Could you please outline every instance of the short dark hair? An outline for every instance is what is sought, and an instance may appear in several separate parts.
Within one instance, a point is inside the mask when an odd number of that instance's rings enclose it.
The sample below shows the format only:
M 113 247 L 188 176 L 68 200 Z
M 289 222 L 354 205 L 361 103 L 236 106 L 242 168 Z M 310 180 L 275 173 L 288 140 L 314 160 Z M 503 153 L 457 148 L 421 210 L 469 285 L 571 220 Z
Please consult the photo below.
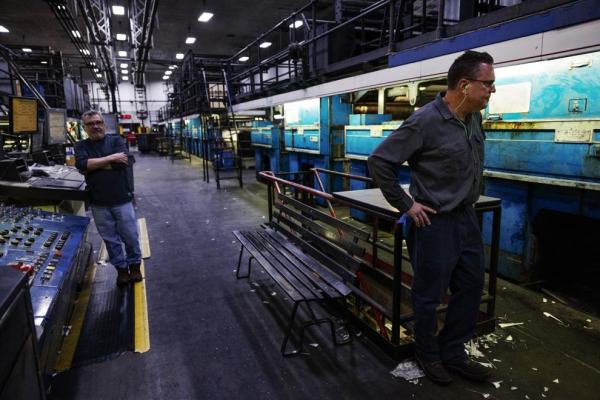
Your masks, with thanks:
M 102 114 L 99 112 L 95 110 L 89 110 L 82 114 L 81 120 L 83 121 L 85 118 L 98 115 L 103 120 Z
M 494 62 L 493 58 L 486 52 L 478 52 L 469 50 L 467 51 L 457 58 L 451 66 L 448 72 L 448 79 L 447 84 L 449 90 L 455 90 L 461 78 L 478 78 L 480 70 L 480 64 L 484 63 L 492 65 Z

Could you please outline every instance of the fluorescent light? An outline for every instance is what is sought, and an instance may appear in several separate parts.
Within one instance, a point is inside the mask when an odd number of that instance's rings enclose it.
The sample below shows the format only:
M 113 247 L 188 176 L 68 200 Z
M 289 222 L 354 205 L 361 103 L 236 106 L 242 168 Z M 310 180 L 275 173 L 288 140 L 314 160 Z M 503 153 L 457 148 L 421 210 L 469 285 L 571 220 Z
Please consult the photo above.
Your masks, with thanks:
M 118 54 L 120 57 L 127 57 L 128 55 L 129 54 L 125 51 L 119 51 Z
M 259 47 L 262 48 L 267 48 L 273 44 L 270 42 L 264 42 L 262 43 L 261 43 Z
M 162 79 L 164 80 L 168 80 L 169 78 L 168 74 L 167 76 L 166 74 L 165 77 L 164 75 Z
M 116 39 L 120 41 L 124 41 L 127 40 L 127 36 L 124 34 L 117 34 L 116 37 Z
M 295 28 L 298 28 L 303 25 L 303 21 L 300 20 L 296 20 L 295 23 L 289 25 L 290 28 L 293 28 L 295 25 Z
M 76 30 L 72 30 L 72 35 L 77 38 L 81 38 L 81 36 L 80 32 Z
M 177 53 L 176 55 L 176 59 L 182 59 L 184 58 L 184 54 L 182 53 Z
M 124 63 L 120 64 L 120 67 L 122 68 L 126 68 L 129 66 L 127 65 L 129 64 Z
M 113 14 L 118 15 L 123 15 L 125 14 L 125 10 L 123 6 L 112 6 Z
M 81 52 L 86 55 L 90 55 L 90 51 L 86 49 L 82 49 Z
M 169 70 L 165 72 L 165 77 L 166 75 L 170 75 L 174 72 L 170 70 Z
M 98 72 L 99 71 L 98 68 L 94 68 L 93 70 L 94 72 Z
M 95 75 L 98 77 L 99 78 L 103 77 L 102 76 L 102 74 L 99 73 Z
M 175 66 L 171 65 L 172 66 L 167 67 L 172 70 L 175 69 Z
M 198 17 L 198 21 L 203 22 L 207 22 L 212 18 L 214 14 L 212 13 L 207 12 L 203 12 L 199 18 Z
M 250 59 L 248 58 L 250 57 L 244 56 L 240 57 L 239 60 L 240 62 L 244 62 Z
M 191 37 L 189 37 L 187 38 L 185 43 L 187 44 L 191 44 L 195 43 L 196 39 L 197 38 Z
M 8 33 L 9 31 L 8 29 L 1 25 L 0 26 L 0 32 L 3 33 Z
M 274 119 L 279 120 L 284 118 L 284 116 L 278 113 L 279 114 L 275 114 L 273 117 Z
M 91 65 L 94 66 L 96 65 L 95 62 L 90 62 Z
M 33 51 L 29 48 L 22 48 L 22 51 L 25 52 L 31 52 Z
M 128 76 L 124 76 L 123 75 L 122 80 L 126 81 L 130 79 L 129 78 Z
M 41 61 L 41 64 L 47 64 L 47 61 Z
M 121 70 L 121 73 L 125 75 L 128 74 L 128 70 L 124 69 L 125 70 Z

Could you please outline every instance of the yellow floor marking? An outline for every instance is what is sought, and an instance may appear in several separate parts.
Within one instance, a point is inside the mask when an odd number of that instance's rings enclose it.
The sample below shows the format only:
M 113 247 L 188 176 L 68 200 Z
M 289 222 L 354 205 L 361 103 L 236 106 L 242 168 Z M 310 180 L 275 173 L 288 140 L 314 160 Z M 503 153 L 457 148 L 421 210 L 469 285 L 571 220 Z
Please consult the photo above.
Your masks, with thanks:
M 93 261 L 88 267 L 84 279 L 83 288 L 79 295 L 70 321 L 71 329 L 68 335 L 64 339 L 59 356 L 56 363 L 55 369 L 58 371 L 64 371 L 70 369 L 80 335 L 91 294 L 96 271 L 96 266 Z
M 146 295 L 145 279 L 140 282 L 134 283 L 135 325 L 135 352 L 142 353 L 149 351 L 150 347 L 149 323 L 147 306 Z M 145 277 L 144 263 L 142 260 L 141 268 L 142 275 Z
M 145 259 L 150 258 L 151 254 L 146 222 L 146 218 L 141 218 L 137 220 L 140 236 L 140 242 L 142 253 L 142 258 Z
M 108 255 L 105 243 L 102 241 L 100 252 L 100 254 L 98 258 L 98 261 L 107 261 L 108 257 Z

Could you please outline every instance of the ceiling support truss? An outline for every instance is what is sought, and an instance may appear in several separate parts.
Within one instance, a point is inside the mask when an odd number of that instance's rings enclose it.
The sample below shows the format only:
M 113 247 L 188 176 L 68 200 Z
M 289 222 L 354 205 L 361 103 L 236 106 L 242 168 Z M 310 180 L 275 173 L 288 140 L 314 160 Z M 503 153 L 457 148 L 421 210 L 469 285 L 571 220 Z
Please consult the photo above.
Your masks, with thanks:
M 154 25 L 157 19 L 156 15 L 158 8 L 159 0 L 130 0 L 130 15 L 131 37 L 134 48 L 135 76 L 135 85 L 142 88 L 145 84 L 145 75 L 146 65 L 148 61 L 150 48 L 153 48 L 153 35 Z
M 88 32 L 88 36 L 90 43 L 94 44 L 97 57 L 102 60 L 112 101 L 112 112 L 117 113 L 116 92 L 116 64 L 111 39 L 110 19 L 106 0 L 76 0 L 85 22 Z

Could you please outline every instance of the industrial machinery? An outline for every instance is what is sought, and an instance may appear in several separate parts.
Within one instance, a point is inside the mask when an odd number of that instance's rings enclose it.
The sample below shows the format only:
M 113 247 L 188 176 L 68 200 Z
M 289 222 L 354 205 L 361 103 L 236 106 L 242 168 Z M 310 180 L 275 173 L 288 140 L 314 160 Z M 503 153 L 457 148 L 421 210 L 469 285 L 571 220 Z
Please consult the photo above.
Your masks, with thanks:
M 282 146 L 281 141 L 282 137 L 281 132 L 281 127 L 269 121 L 252 121 L 251 140 L 255 153 L 255 167 L 257 180 L 259 178 L 259 173 L 263 171 L 271 171 L 275 173 L 280 173 L 284 168 L 289 169 L 289 159 L 281 151 Z M 284 165 L 284 157 L 288 161 Z
M 0 205 L 0 268 L 14 268 L 28 275 L 38 347 L 40 356 L 40 364 L 45 371 L 53 371 L 55 363 L 64 335 L 64 331 L 89 259 L 91 246 L 84 243 L 90 218 L 47 212 L 34 209 Z
M 500 248 L 501 252 L 499 274 L 521 282 L 545 282 L 545 287 L 554 287 L 573 279 L 585 280 L 598 276 L 600 270 L 598 245 L 600 227 L 600 104 L 597 100 L 597 94 L 600 89 L 600 52 L 585 54 L 496 69 L 496 89 L 485 112 L 486 148 L 485 168 L 486 182 L 486 195 L 501 198 L 503 206 Z M 489 230 L 484 233 L 489 239 Z
M 349 95 L 336 95 L 329 97 L 305 100 L 284 105 L 285 126 L 284 131 L 284 150 L 289 152 L 289 172 L 307 171 L 313 168 L 318 168 L 344 172 L 344 168 L 348 161 L 342 155 L 344 126 L 348 124 L 352 106 L 349 101 Z M 323 183 L 325 191 L 342 190 L 342 180 L 330 182 L 330 177 L 323 177 Z

